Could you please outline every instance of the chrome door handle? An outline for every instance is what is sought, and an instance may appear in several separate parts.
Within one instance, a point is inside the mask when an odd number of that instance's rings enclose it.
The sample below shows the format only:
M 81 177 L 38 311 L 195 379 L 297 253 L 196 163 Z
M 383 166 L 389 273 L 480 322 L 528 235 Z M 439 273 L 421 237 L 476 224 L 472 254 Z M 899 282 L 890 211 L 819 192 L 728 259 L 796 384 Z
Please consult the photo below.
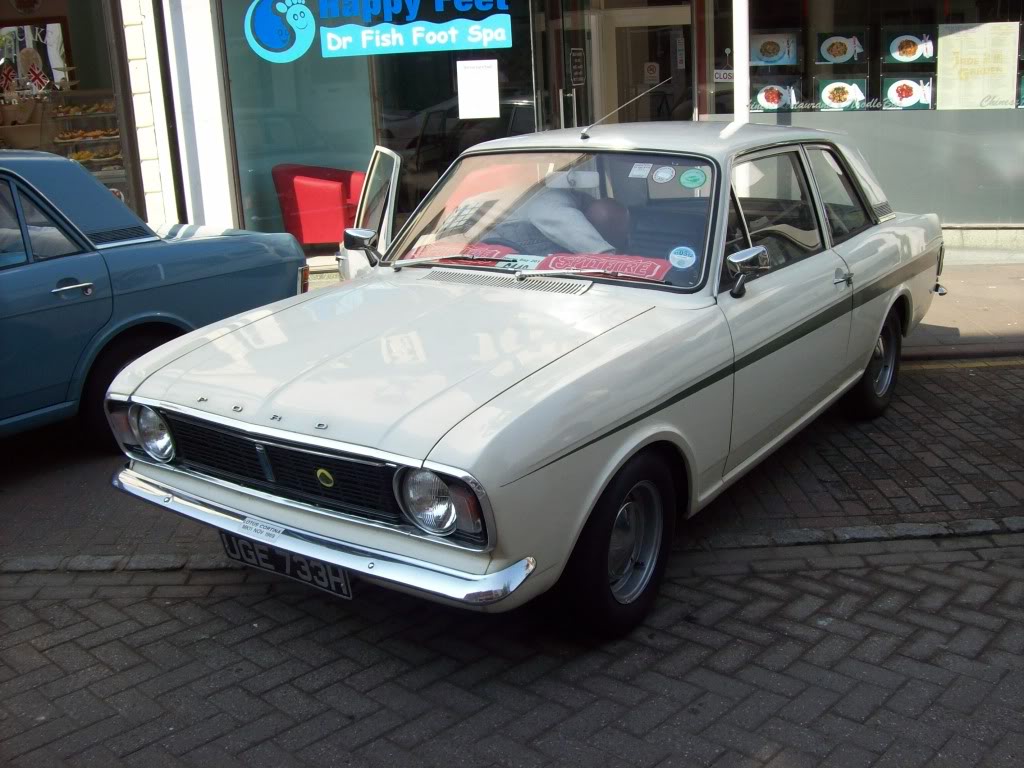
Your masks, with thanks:
M 90 282 L 81 283 L 55 288 L 51 290 L 51 294 L 57 294 L 77 289 L 81 289 L 86 296 L 91 295 L 93 291 L 94 284 Z
M 837 275 L 833 282 L 834 285 L 846 284 L 852 286 L 854 273 L 852 272 L 839 273 L 837 270 Z

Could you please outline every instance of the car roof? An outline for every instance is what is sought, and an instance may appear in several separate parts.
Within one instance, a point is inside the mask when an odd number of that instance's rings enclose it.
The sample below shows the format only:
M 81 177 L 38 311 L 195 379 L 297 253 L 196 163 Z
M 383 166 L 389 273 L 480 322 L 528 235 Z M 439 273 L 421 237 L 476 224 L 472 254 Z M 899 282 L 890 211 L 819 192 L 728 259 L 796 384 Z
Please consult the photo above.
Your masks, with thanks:
M 646 150 L 694 153 L 711 157 L 723 162 L 734 155 L 762 147 L 791 142 L 821 141 L 833 143 L 843 135 L 834 132 L 794 127 L 712 121 L 663 121 L 655 122 L 599 125 L 587 131 L 589 138 L 581 138 L 581 128 L 548 131 L 488 141 L 471 148 L 468 153 L 530 149 L 615 150 Z

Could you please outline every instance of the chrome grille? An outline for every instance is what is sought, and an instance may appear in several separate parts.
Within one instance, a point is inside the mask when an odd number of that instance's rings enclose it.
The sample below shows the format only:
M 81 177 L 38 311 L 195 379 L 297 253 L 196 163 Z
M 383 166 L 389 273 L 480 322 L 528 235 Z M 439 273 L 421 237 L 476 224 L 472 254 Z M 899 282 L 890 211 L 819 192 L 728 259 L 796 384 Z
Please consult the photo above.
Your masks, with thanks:
M 508 275 L 466 270 L 432 268 L 423 279 L 430 281 L 522 290 L 535 291 L 568 295 L 580 295 L 590 287 L 591 283 L 585 280 L 535 277 L 520 281 L 510 274 Z
M 229 428 L 213 425 L 176 414 L 164 412 L 176 446 L 175 464 L 215 477 L 258 489 L 289 499 L 392 524 L 400 524 L 405 520 L 392 491 L 396 465 L 351 456 L 311 452 L 307 448 L 278 441 L 266 441 Z M 317 470 L 328 470 L 333 483 L 328 488 L 317 479 Z M 264 452 L 266 461 L 260 461 L 259 450 Z

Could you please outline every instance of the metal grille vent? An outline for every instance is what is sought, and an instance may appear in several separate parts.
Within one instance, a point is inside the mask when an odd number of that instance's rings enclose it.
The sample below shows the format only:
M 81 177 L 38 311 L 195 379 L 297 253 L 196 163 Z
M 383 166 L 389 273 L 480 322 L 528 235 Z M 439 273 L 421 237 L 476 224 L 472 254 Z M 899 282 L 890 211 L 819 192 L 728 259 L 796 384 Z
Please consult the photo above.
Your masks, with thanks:
M 592 285 L 589 281 L 572 279 L 568 280 L 549 278 L 535 278 L 519 281 L 512 274 L 507 275 L 463 270 L 449 270 L 433 268 L 423 279 L 436 282 L 466 284 L 485 287 L 504 288 L 571 295 L 581 295 Z
M 874 206 L 874 213 L 880 218 L 884 218 L 893 214 L 893 209 L 888 201 L 885 201 Z
M 120 228 L 96 231 L 86 233 L 93 244 L 100 245 L 129 240 L 151 237 L 154 235 L 148 229 L 142 226 Z

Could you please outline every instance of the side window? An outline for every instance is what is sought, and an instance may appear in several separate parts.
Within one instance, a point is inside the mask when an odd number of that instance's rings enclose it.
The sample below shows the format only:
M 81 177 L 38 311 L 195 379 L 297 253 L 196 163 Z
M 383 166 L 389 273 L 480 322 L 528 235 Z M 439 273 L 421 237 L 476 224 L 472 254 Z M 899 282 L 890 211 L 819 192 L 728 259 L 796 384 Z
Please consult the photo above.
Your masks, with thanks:
M 735 193 L 731 194 L 726 228 L 724 249 L 721 275 L 719 283 L 719 290 L 723 291 L 731 288 L 734 282 L 734 278 L 728 270 L 726 262 L 729 256 L 742 250 L 749 248 L 750 244 L 745 231 L 736 202 Z
M 34 261 L 44 260 L 77 253 L 81 250 L 76 246 L 50 217 L 25 195 L 19 195 Z
M 765 246 L 774 269 L 822 251 L 822 243 L 809 189 L 796 152 L 785 152 L 741 163 L 734 168 L 733 185 L 747 225 L 752 246 Z
M 839 242 L 868 225 L 872 221 L 856 193 L 852 181 L 832 152 L 824 149 L 808 148 L 808 154 L 812 173 L 816 181 L 834 242 Z
M 0 269 L 27 262 L 27 253 L 10 186 L 7 181 L 0 179 Z

